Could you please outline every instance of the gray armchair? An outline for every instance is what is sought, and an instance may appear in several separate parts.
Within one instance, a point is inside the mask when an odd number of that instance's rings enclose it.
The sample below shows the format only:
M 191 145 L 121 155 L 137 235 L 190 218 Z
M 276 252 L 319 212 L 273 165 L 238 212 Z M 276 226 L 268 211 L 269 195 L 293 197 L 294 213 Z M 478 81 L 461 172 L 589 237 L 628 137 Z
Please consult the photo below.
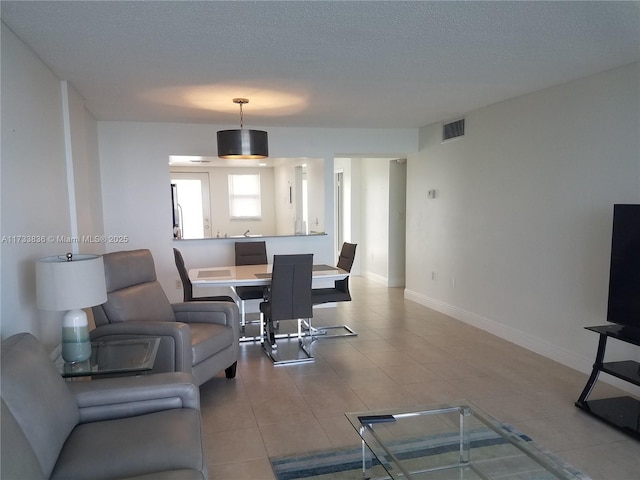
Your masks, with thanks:
M 138 377 L 114 378 L 80 382 L 65 382 L 42 346 L 31 334 L 21 333 L 1 341 L 1 424 L 0 477 L 4 479 L 62 479 L 67 480 L 156 479 L 207 480 L 206 458 L 203 452 L 199 390 L 190 374 L 176 372 Z
M 152 373 L 177 371 L 192 373 L 199 386 L 224 369 L 228 379 L 235 377 L 239 348 L 239 311 L 234 302 L 192 302 L 171 304 L 157 280 L 153 259 L 150 251 L 145 249 L 104 254 L 104 262 L 108 301 L 93 308 L 96 328 L 90 332 L 92 341 L 100 341 L 143 337 L 148 336 L 161 337 L 161 342 Z

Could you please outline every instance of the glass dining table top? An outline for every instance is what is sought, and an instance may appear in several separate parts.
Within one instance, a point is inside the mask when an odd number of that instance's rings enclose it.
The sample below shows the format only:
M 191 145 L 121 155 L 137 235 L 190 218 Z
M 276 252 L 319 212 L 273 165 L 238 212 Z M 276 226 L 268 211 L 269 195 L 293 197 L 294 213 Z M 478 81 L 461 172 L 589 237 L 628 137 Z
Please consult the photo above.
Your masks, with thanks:
M 207 286 L 243 286 L 268 285 L 271 280 L 273 264 L 260 264 L 258 265 L 228 266 L 196 268 L 190 269 L 188 273 L 189 278 L 194 285 Z M 312 277 L 314 281 L 319 280 L 329 280 L 333 281 L 345 278 L 350 273 L 335 266 L 318 264 L 313 266 Z

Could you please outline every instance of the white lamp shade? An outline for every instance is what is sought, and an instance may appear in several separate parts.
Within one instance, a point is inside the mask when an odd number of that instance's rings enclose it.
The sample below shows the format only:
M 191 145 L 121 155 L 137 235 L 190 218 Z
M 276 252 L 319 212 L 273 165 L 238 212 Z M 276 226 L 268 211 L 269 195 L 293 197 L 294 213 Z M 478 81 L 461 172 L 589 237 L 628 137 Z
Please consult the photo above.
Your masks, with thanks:
M 37 306 L 44 310 L 61 311 L 85 308 L 107 302 L 107 296 L 103 258 L 98 255 L 73 255 L 72 261 L 68 261 L 65 255 L 42 258 L 36 261 L 36 280 Z

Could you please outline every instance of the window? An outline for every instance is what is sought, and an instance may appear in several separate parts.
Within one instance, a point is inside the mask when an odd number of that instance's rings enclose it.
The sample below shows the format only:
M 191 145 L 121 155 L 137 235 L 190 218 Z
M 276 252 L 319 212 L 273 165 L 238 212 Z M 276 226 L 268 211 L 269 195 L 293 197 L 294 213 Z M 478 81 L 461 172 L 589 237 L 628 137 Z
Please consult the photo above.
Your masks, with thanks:
M 233 220 L 244 220 L 248 219 L 257 220 L 261 220 L 261 205 L 260 178 L 260 174 L 231 174 L 229 177 L 229 195 L 230 217 Z

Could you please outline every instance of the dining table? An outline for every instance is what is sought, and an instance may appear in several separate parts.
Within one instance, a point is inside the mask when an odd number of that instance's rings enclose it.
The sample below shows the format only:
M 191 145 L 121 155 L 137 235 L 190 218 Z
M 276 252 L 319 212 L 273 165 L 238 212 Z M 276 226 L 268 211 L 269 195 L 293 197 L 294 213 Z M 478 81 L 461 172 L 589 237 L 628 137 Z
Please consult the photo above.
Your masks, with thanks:
M 194 268 L 188 271 L 189 278 L 193 285 L 201 287 L 226 287 L 253 286 L 270 286 L 273 264 L 259 264 L 257 265 L 225 266 Z M 321 286 L 349 277 L 349 272 L 334 266 L 322 264 L 314 264 L 312 271 L 312 285 Z M 244 334 L 240 338 L 241 342 L 261 341 L 260 336 L 251 336 Z M 308 324 L 308 332 L 315 331 L 314 335 L 322 333 Z M 292 334 L 281 334 L 276 337 L 292 337 Z

